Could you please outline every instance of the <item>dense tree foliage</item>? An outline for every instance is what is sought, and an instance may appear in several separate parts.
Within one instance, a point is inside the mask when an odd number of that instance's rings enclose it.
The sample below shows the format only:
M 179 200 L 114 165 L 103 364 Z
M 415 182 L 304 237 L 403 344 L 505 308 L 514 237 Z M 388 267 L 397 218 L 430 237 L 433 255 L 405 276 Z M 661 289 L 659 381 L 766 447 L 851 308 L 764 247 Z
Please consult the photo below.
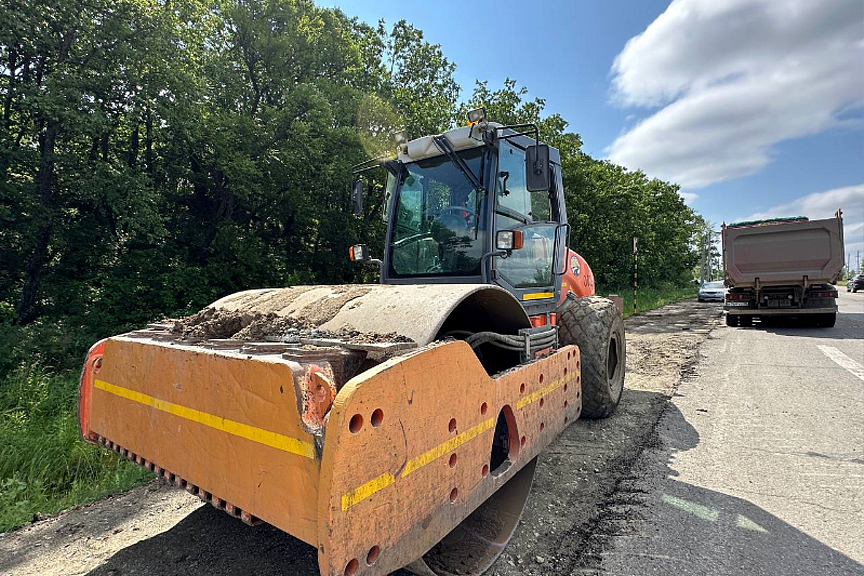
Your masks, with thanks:
M 573 244 L 591 263 L 600 284 L 611 289 L 630 280 L 632 236 L 639 236 L 641 277 L 650 282 L 678 281 L 690 273 L 698 255 L 692 243 L 701 221 L 680 199 L 676 186 L 583 154 L 580 139 L 558 114 L 544 116 L 544 100 L 525 100 L 526 91 L 509 80 L 497 91 L 480 82 L 464 104 L 453 76 L 456 65 L 406 21 L 373 27 L 305 0 L 176 0 L 91 0 L 87 3 L 9 0 L 0 9 L 0 102 L 0 363 L 67 364 L 96 338 L 158 317 L 190 312 L 225 294 L 247 288 L 297 283 L 357 281 L 363 273 L 345 261 L 346 247 L 359 240 L 381 246 L 380 204 L 372 194 L 365 219 L 357 220 L 346 212 L 350 166 L 390 148 L 390 133 L 405 126 L 413 136 L 442 130 L 463 119 L 465 109 L 483 104 L 494 121 L 539 123 L 543 137 L 561 149 Z

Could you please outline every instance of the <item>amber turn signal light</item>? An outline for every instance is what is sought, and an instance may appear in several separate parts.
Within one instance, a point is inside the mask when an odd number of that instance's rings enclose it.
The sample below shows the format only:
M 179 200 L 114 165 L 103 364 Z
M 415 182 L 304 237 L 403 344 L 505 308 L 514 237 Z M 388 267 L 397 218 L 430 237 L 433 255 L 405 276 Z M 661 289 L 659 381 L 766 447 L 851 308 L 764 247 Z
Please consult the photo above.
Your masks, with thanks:
M 368 247 L 363 244 L 357 244 L 349 248 L 349 257 L 351 261 L 356 262 L 361 262 L 369 259 L 369 254 Z

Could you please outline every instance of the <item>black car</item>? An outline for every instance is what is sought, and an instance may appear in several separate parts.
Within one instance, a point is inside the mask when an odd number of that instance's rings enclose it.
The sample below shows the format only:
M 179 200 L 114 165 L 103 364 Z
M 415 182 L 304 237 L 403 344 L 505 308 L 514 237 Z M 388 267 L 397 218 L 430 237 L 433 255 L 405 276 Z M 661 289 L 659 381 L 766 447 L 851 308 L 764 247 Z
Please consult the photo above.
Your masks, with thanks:
M 864 289 L 864 274 L 858 274 L 851 277 L 847 282 L 847 292 L 856 292 L 860 290 Z

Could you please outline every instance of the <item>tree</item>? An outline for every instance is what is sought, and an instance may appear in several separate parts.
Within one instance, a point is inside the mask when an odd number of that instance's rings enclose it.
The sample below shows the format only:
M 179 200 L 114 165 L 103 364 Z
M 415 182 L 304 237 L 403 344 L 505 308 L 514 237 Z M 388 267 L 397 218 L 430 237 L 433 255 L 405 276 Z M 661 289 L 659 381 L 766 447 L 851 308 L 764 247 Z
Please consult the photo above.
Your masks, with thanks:
M 385 48 L 382 55 L 384 72 L 382 90 L 384 97 L 391 101 L 398 114 L 403 118 L 409 137 L 416 137 L 445 130 L 451 126 L 460 93 L 460 89 L 453 76 L 456 66 L 444 56 L 440 45 L 425 42 L 423 32 L 401 19 L 387 33 L 383 21 L 379 22 L 379 33 Z
M 8 24 L 0 32 L 0 357 L 65 366 L 79 361 L 83 348 L 103 336 L 161 317 L 192 312 L 228 293 L 254 287 L 367 280 L 367 271 L 347 262 L 346 247 L 361 240 L 380 253 L 385 242 L 383 173 L 373 177 L 362 220 L 355 219 L 346 210 L 352 165 L 393 151 L 392 132 L 405 127 L 413 138 L 464 123 L 467 109 L 484 105 L 491 120 L 508 123 L 537 123 L 541 138 L 560 149 L 573 246 L 589 260 L 600 284 L 612 288 L 629 281 L 631 236 L 640 236 L 640 273 L 649 282 L 675 281 L 695 266 L 698 218 L 680 199 L 675 186 L 588 156 L 562 116 L 545 114 L 545 103 L 509 78 L 496 90 L 479 81 L 467 102 L 460 104 L 454 63 L 418 29 L 405 21 L 371 26 L 306 0 L 126 0 L 61 3 L 36 0 L 25 4 L 13 0 L 0 6 L 0 19 Z
M 5 281 L 0 299 L 17 299 L 16 321 L 20 324 L 32 323 L 44 309 L 67 306 L 72 294 L 83 291 L 69 275 L 85 275 L 103 268 L 131 236 L 156 232 L 160 228 L 147 199 L 151 192 L 137 167 L 140 151 L 140 123 L 142 119 L 145 73 L 153 58 L 142 48 L 160 41 L 158 28 L 161 17 L 158 7 L 128 0 L 110 2 L 98 0 L 85 5 L 48 3 L 6 4 L 0 9 L 0 18 L 15 25 L 4 29 L 0 38 L 4 113 L 0 136 L 0 196 L 2 200 L 4 261 L 11 261 L 16 268 L 4 270 Z M 88 244 L 88 250 L 74 249 L 81 242 Z

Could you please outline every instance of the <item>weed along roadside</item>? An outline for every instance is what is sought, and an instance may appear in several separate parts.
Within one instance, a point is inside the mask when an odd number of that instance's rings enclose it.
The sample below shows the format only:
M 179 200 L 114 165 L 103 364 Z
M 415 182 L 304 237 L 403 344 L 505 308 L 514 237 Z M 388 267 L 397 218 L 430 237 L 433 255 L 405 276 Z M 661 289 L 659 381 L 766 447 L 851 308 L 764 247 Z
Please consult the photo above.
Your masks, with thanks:
M 78 375 L 68 371 L 58 376 L 35 370 L 28 372 L 18 372 L 5 377 L 0 386 L 0 531 L 6 531 L 68 508 L 100 498 L 117 491 L 130 488 L 152 477 L 150 473 L 101 450 L 81 442 L 77 419 Z
M 673 284 L 663 284 L 658 287 L 651 287 L 639 288 L 636 315 L 659 308 L 668 304 L 697 297 L 698 287 L 692 284 L 677 286 Z M 624 314 L 625 318 L 633 315 L 633 304 L 634 298 L 632 290 L 621 290 L 620 294 L 624 302 Z

